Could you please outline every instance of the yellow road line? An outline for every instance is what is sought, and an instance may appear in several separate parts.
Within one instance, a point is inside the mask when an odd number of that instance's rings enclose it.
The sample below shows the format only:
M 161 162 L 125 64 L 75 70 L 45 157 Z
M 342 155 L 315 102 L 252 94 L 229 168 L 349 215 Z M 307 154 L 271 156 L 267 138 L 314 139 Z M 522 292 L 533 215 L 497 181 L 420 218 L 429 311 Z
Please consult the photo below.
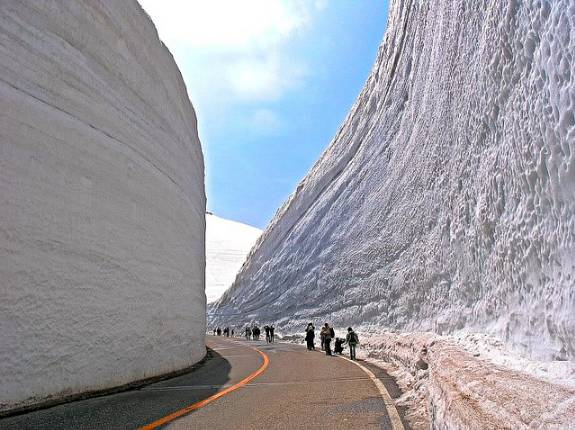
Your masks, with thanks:
M 150 430 L 155 429 L 187 414 L 193 411 L 201 408 L 214 401 L 247 384 L 265 371 L 269 364 L 269 359 L 267 355 L 261 351 L 253 347 L 249 347 L 259 353 L 263 358 L 263 363 L 260 368 L 239 382 L 205 399 L 179 410 L 172 413 L 149 424 L 139 428 L 139 430 Z
M 374 383 L 378 389 L 384 402 L 384 404 L 391 422 L 392 428 L 394 430 L 404 430 L 404 427 L 399 415 L 394 402 L 389 393 L 382 382 L 368 369 L 356 361 L 353 361 L 345 357 L 341 356 L 339 357 L 344 359 L 356 365 L 362 369 L 369 377 Z

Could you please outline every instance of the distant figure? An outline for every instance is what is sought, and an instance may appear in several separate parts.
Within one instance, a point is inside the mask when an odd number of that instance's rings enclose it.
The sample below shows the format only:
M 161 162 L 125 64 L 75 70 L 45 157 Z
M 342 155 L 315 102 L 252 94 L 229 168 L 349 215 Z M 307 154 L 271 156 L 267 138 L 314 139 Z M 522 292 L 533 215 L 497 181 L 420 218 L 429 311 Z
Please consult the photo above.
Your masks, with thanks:
M 213 335 L 216 336 L 217 330 L 215 327 L 213 330 Z
M 230 331 L 229 327 L 225 327 L 223 332 L 225 337 L 229 337 L 229 329 Z
M 350 357 L 351 361 L 356 359 L 356 346 L 359 342 L 359 340 L 357 334 L 353 331 L 352 327 L 348 327 L 348 333 L 346 337 L 346 342 L 349 346 L 350 352 Z
M 326 330 L 325 326 L 321 328 L 320 333 L 320 342 L 321 350 L 324 351 L 325 351 L 325 338 Z
M 335 333 L 332 327 L 330 327 L 327 321 L 321 331 L 321 334 L 323 334 L 324 342 L 324 347 L 327 355 L 331 356 L 332 355 L 331 346 L 330 346 L 332 338 L 336 337 L 335 336 Z
M 266 342 L 270 343 L 270 328 L 267 324 L 265 327 L 264 325 L 264 330 L 266 334 Z
M 341 355 L 343 352 L 343 344 L 344 344 L 346 340 L 342 338 L 336 337 L 334 343 L 334 353 L 339 354 Z
M 270 333 L 270 341 L 273 342 L 275 341 L 275 336 L 274 331 L 275 333 L 275 328 L 272 323 L 272 325 L 269 327 Z
M 305 333 L 305 338 L 307 345 L 307 349 L 311 351 L 311 350 L 315 350 L 314 340 L 315 336 L 315 328 L 311 322 L 310 322 L 307 327 Z
M 218 327 L 217 330 L 217 336 L 221 336 L 222 332 L 221 328 Z
M 255 340 L 259 340 L 259 338 L 261 331 L 260 329 L 257 325 L 253 327 L 252 330 L 253 339 Z
M 231 332 L 231 336 L 234 337 L 234 329 L 232 329 Z
M 252 332 L 249 326 L 245 328 L 245 334 L 246 340 L 250 340 L 252 333 Z

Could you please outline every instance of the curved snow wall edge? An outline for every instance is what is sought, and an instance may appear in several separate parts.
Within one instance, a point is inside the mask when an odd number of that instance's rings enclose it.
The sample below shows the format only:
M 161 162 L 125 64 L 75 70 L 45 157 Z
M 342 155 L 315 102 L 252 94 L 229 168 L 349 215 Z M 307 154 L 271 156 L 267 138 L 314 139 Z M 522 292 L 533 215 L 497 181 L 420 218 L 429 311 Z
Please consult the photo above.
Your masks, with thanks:
M 573 145 L 575 141 L 575 89 L 572 81 L 575 7 L 567 1 L 547 2 L 448 1 L 416 2 L 393 1 L 387 32 L 370 76 L 356 104 L 329 147 L 269 225 L 231 288 L 213 308 L 214 322 L 277 321 L 287 330 L 301 328 L 308 319 L 319 318 L 343 324 L 371 324 L 394 330 L 430 330 L 445 334 L 461 330 L 480 331 L 503 337 L 509 345 L 537 358 L 566 359 L 575 356 L 575 320 L 570 311 L 575 304 L 572 284 L 575 218 Z
M 89 391 L 102 390 L 189 367 L 204 356 L 205 310 L 204 276 L 205 206 L 203 157 L 196 127 L 196 118 L 179 71 L 169 51 L 162 44 L 151 21 L 135 0 L 125 1 L 56 2 L 8 1 L 0 3 L 0 289 L 0 410 L 5 411 Z

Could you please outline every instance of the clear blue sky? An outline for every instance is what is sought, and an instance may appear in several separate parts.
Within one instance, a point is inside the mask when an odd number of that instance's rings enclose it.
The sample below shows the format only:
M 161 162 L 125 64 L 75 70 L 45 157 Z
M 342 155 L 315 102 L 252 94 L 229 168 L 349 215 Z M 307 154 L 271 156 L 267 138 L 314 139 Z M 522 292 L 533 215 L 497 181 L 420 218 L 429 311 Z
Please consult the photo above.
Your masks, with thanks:
M 139 0 L 154 21 L 161 38 L 171 50 L 181 70 L 198 118 L 198 123 L 206 164 L 206 188 L 209 210 L 219 216 L 263 228 L 327 146 L 355 100 L 368 76 L 386 27 L 388 0 L 194 0 Z

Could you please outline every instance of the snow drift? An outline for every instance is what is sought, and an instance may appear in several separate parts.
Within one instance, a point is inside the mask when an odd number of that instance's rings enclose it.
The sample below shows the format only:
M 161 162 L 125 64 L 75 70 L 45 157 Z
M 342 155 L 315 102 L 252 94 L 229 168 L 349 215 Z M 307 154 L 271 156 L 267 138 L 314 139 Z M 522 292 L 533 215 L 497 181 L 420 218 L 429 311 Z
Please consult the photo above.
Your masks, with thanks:
M 180 73 L 171 55 L 159 40 L 154 26 L 135 0 L 123 1 L 107 0 L 56 2 L 9 0 L 0 3 L 0 411 L 63 398 L 82 392 L 109 388 L 188 367 L 203 357 L 205 324 L 204 257 L 205 207 L 203 158 L 196 128 L 196 119 Z
M 508 348 L 537 360 L 573 360 L 575 356 L 575 258 L 575 59 L 575 3 L 567 0 L 547 1 L 452 0 L 428 1 L 394 0 L 391 5 L 388 28 L 371 73 L 357 101 L 328 148 L 278 212 L 253 249 L 233 285 L 213 307 L 215 324 L 240 323 L 251 320 L 276 321 L 283 331 L 301 331 L 308 320 L 331 321 L 340 326 L 359 324 L 394 331 L 428 331 L 440 334 L 478 332 L 502 339 Z
M 259 229 L 245 224 L 221 218 L 210 213 L 206 213 L 206 291 L 207 301 L 211 302 L 219 298 L 227 288 L 231 286 L 247 255 L 261 233 Z

